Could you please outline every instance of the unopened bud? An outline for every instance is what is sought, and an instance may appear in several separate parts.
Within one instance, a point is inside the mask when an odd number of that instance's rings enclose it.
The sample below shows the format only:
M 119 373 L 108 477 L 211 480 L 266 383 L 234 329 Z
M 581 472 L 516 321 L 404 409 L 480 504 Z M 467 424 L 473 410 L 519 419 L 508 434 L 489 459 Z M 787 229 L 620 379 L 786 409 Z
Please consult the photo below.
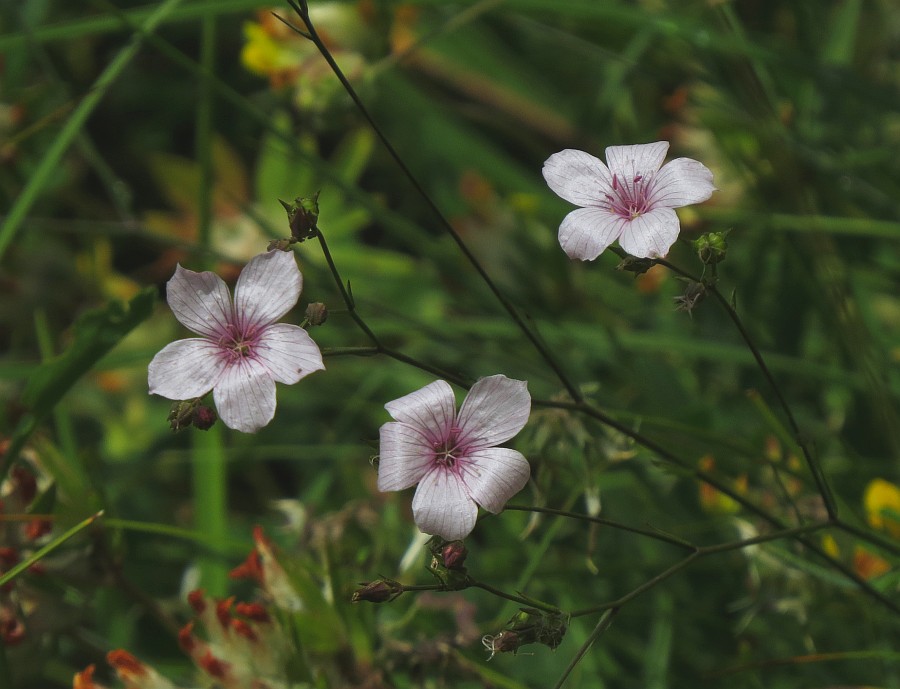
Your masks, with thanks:
M 448 543 L 444 545 L 442 550 L 443 564 L 448 569 L 463 569 L 468 553 L 467 549 L 462 540 L 456 540 Z
M 722 232 L 715 232 L 703 234 L 697 239 L 692 242 L 702 263 L 706 265 L 715 264 L 725 260 L 727 252 L 727 236 L 730 230 Z
M 308 305 L 306 309 L 305 316 L 310 326 L 320 326 L 326 322 L 328 315 L 328 309 L 324 303 L 316 302 Z
M 292 237 L 297 241 L 302 241 L 314 236 L 317 228 L 317 222 L 319 214 L 318 199 L 319 191 L 313 197 L 297 197 L 292 204 L 279 200 L 287 213 Z
M 180 431 L 188 427 L 192 424 L 193 415 L 197 400 L 176 401 L 172 406 L 167 418 L 173 431 Z
M 395 581 L 388 579 L 381 579 L 371 582 L 364 582 L 360 584 L 362 587 L 353 593 L 351 598 L 352 602 L 357 602 L 364 601 L 376 603 L 389 602 L 399 596 L 403 591 L 402 585 Z
M 497 635 L 484 637 L 483 644 L 491 651 L 492 655 L 499 652 L 516 652 L 520 646 L 532 643 L 540 643 L 554 649 L 560 645 L 568 627 L 568 616 L 561 612 L 547 612 L 532 608 L 523 608 L 507 622 L 502 631 Z
M 195 410 L 192 420 L 193 425 L 198 429 L 205 431 L 210 429 L 216 422 L 218 418 L 216 412 L 211 408 L 204 405 L 200 405 Z

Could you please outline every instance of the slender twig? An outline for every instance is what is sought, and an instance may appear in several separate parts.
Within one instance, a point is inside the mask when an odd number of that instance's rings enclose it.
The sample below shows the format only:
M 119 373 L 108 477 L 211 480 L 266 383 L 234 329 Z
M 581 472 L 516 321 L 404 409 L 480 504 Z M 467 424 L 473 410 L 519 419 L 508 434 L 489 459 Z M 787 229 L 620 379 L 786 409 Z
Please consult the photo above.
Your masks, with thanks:
M 879 548 L 887 551 L 896 556 L 900 556 L 900 544 L 896 541 L 884 538 L 879 535 L 874 533 L 847 523 L 840 519 L 834 522 L 834 526 L 863 540 Z
M 522 505 L 508 505 L 504 506 L 504 511 L 518 511 L 549 514 L 604 525 L 613 528 L 642 535 L 646 537 L 667 543 L 688 550 L 695 550 L 697 546 L 674 536 L 659 531 L 630 526 L 613 520 L 557 509 L 543 507 Z
M 330 272 L 337 286 L 348 313 L 356 324 L 369 339 L 372 343 L 373 347 L 345 347 L 332 350 L 328 353 L 335 355 L 371 356 L 380 354 L 437 376 L 455 384 L 464 389 L 470 388 L 472 383 L 465 378 L 409 356 L 401 352 L 384 345 L 379 338 L 357 311 L 355 301 L 349 288 L 349 282 L 346 286 L 334 261 L 324 235 L 320 228 L 315 228 L 314 235 L 318 240 Z
M 837 506 L 832 491 L 818 462 L 814 457 L 794 415 L 778 383 L 765 362 L 760 350 L 756 345 L 735 309 L 731 304 L 712 282 L 703 283 L 709 293 L 718 301 L 738 331 L 754 358 L 758 367 L 773 391 L 789 423 L 795 441 L 801 450 L 831 519 L 836 519 L 838 515 Z M 702 282 L 697 277 L 664 259 L 656 259 L 658 264 L 683 277 L 694 282 Z
M 524 597 L 506 593 L 487 584 L 474 580 L 469 580 L 469 587 L 478 588 L 486 591 L 498 597 L 530 607 L 538 608 L 551 613 L 559 613 L 560 611 L 558 607 L 534 599 L 529 597 Z
M 662 572 L 616 600 L 572 612 L 571 617 L 579 617 L 610 609 L 618 609 L 627 603 L 688 566 L 695 560 L 712 555 L 741 549 L 762 543 L 805 535 L 831 526 L 830 520 L 812 524 L 784 529 L 755 537 L 741 540 L 701 547 L 696 547 L 694 551 Z
M 441 227 L 454 241 L 461 252 L 516 325 L 547 364 L 554 372 L 573 400 L 581 401 L 583 396 L 580 390 L 569 378 L 551 351 L 531 329 L 513 305 L 501 291 L 474 254 L 409 168 L 371 115 L 351 84 L 338 65 L 328 48 L 318 34 L 310 18 L 308 5 L 305 0 L 287 0 L 304 23 L 309 33 L 305 33 L 283 20 L 286 25 L 311 40 L 318 49 L 356 106 L 360 113 L 370 126 L 400 170 L 435 216 Z
M 606 611 L 601 617 L 594 629 L 586 640 L 579 649 L 555 685 L 553 689 L 559 689 L 563 686 L 570 674 L 596 641 L 611 625 L 618 612 L 617 607 Z

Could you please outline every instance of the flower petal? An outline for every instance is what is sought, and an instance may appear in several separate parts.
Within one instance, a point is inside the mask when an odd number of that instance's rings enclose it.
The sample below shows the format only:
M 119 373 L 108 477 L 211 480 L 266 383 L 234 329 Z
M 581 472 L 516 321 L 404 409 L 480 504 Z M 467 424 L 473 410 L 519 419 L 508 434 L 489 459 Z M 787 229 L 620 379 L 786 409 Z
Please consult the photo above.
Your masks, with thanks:
M 629 184 L 633 182 L 634 178 L 640 176 L 648 180 L 659 171 L 669 146 L 669 142 L 661 141 L 656 143 L 607 147 L 605 153 L 607 164 L 611 173 L 618 176 L 618 182 Z
M 381 426 L 380 433 L 378 473 L 378 490 L 383 491 L 391 491 L 402 490 L 418 483 L 432 464 L 434 457 L 434 449 L 423 437 L 419 429 L 400 422 L 389 422 Z
M 224 371 L 224 362 L 220 356 L 221 350 L 216 344 L 206 339 L 192 338 L 172 342 L 155 355 L 148 368 L 148 382 L 150 394 L 157 394 L 172 400 L 186 400 L 202 396 L 212 389 Z
M 468 461 L 463 465 L 462 474 L 469 496 L 484 508 L 493 513 L 500 512 L 508 500 L 520 491 L 527 484 L 530 474 L 530 465 L 523 455 L 517 451 L 506 448 L 485 448 L 468 455 Z
M 464 484 L 456 474 L 443 467 L 439 467 L 432 470 L 422 478 L 414 496 L 412 504 L 414 519 L 419 529 L 425 533 L 440 536 L 446 540 L 457 540 L 465 538 L 473 529 L 477 518 L 477 506 L 466 493 Z
M 512 438 L 524 427 L 530 415 L 531 397 L 527 390 L 527 382 L 507 378 L 503 375 L 493 375 L 479 380 L 472 387 L 459 412 L 457 424 L 460 429 L 459 442 L 475 449 L 494 446 Z
M 631 255 L 642 258 L 652 258 L 665 256 L 677 238 L 680 230 L 680 224 L 677 216 L 671 208 L 658 208 L 639 216 L 628 222 L 619 239 L 620 246 Z
M 252 325 L 261 326 L 273 323 L 283 316 L 297 303 L 302 287 L 302 276 L 299 270 L 293 253 L 274 250 L 256 256 L 243 268 L 235 289 L 235 314 L 243 330 Z
M 269 423 L 273 417 L 276 407 L 275 382 L 269 372 L 262 363 L 243 356 L 233 364 L 228 366 L 214 388 L 214 398 L 219 416 L 228 427 L 247 433 L 254 433 Z
M 654 177 L 651 183 L 650 202 L 654 207 L 661 206 L 675 208 L 706 201 L 716 189 L 713 183 L 713 174 L 708 168 L 698 161 L 687 158 L 678 158 L 664 165 Z
M 442 380 L 438 380 L 427 385 L 421 389 L 388 403 L 384 406 L 394 419 L 405 423 L 420 431 L 429 444 L 446 440 L 454 423 L 456 402 L 452 389 L 448 383 Z
M 621 233 L 624 226 L 628 221 L 620 216 L 604 209 L 594 207 L 577 209 L 569 213 L 564 219 L 559 229 L 559 241 L 562 248 L 570 258 L 587 261 L 596 259 Z
M 274 324 L 265 328 L 260 335 L 258 341 L 253 347 L 253 352 L 269 370 L 275 381 L 287 384 L 294 384 L 307 375 L 325 368 L 319 348 L 306 331 L 298 326 L 287 324 Z
M 566 149 L 550 156 L 543 165 L 542 173 L 548 185 L 557 195 L 570 202 L 583 207 L 605 202 L 606 196 L 612 192 L 612 178 L 608 168 L 601 160 L 583 151 L 571 149 Z
M 216 340 L 225 333 L 232 316 L 231 297 L 225 284 L 217 275 L 209 271 L 197 272 L 185 269 L 178 265 L 175 274 L 167 283 L 167 301 L 177 320 L 193 332 Z

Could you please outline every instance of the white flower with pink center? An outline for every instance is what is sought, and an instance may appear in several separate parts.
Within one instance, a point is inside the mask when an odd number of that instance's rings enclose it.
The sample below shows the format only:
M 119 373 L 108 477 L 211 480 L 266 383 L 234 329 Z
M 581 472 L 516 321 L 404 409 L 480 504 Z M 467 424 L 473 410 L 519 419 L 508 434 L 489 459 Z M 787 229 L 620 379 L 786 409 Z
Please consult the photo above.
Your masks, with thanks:
M 529 418 L 531 401 L 526 382 L 510 379 L 500 374 L 480 379 L 473 385 L 457 414 L 454 394 L 449 384 L 441 379 L 384 406 L 396 421 L 384 424 L 380 430 L 380 456 L 378 472 L 378 488 L 382 491 L 402 490 L 418 484 L 412 505 L 415 522 L 422 532 L 451 540 L 463 539 L 473 530 L 479 505 L 492 513 L 500 512 L 508 500 L 525 486 L 530 476 L 530 466 L 519 451 L 495 446 L 513 438 L 524 426 Z
M 179 266 L 167 285 L 168 304 L 180 323 L 202 337 L 180 340 L 169 344 L 154 357 L 149 366 L 149 392 L 174 400 L 186 400 L 200 397 L 212 390 L 219 417 L 229 427 L 243 432 L 254 433 L 272 420 L 276 406 L 275 382 L 292 384 L 309 374 L 324 367 L 320 350 L 304 329 L 294 325 L 275 323 L 297 303 L 302 287 L 302 277 L 292 253 L 273 251 L 255 256 L 242 271 L 235 288 L 234 303 L 223 280 L 211 272 L 193 272 Z
M 553 154 L 544 164 L 542 172 L 547 184 L 561 198 L 582 207 L 566 215 L 559 229 L 559 243 L 571 259 L 593 260 L 617 238 L 622 249 L 635 257 L 652 258 L 665 256 L 677 238 L 680 230 L 679 220 L 673 209 L 707 200 L 715 190 L 711 171 L 698 161 L 680 157 L 662 166 L 669 145 L 667 141 L 648 144 L 609 147 L 605 150 L 607 164 L 586 152 L 569 149 Z

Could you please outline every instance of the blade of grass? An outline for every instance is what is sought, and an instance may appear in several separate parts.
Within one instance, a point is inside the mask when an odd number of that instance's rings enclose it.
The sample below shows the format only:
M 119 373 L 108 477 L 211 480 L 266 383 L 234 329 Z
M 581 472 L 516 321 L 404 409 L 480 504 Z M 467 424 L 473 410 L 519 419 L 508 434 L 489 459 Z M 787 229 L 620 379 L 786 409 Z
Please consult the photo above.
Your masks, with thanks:
M 55 550 L 67 541 L 88 527 L 95 521 L 103 515 L 103 511 L 101 510 L 82 521 L 51 541 L 28 557 L 23 560 L 0 576 L 0 586 L 3 586 L 14 579 L 20 574 Z
M 84 126 L 88 118 L 113 83 L 122 73 L 138 52 L 143 41 L 142 33 L 136 33 L 129 44 L 120 51 L 101 74 L 80 102 L 42 158 L 0 226 L 0 261 L 19 228 L 50 178 L 55 172 L 63 156 Z M 143 32 L 152 32 L 158 25 L 182 0 L 165 0 L 143 23 Z

